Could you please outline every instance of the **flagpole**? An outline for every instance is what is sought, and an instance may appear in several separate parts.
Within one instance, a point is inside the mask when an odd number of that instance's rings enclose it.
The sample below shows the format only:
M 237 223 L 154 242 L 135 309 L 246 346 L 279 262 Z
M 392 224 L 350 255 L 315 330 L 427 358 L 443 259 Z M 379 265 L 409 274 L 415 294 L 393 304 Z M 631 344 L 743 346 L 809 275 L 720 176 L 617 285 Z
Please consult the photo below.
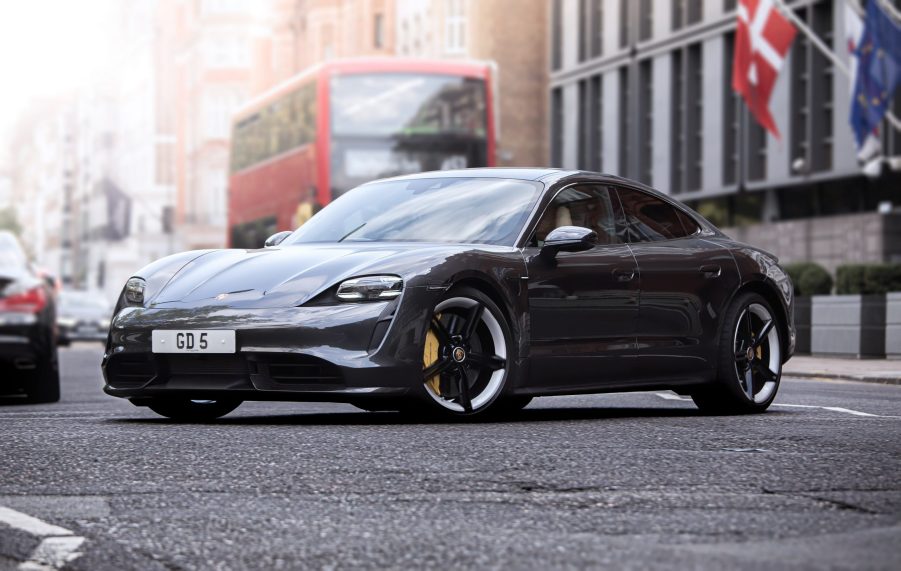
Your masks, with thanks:
M 847 66 L 836 55 L 816 34 L 810 27 L 789 8 L 784 4 L 783 0 L 773 0 L 773 5 L 799 29 L 804 33 L 807 37 L 833 64 L 845 76 L 850 78 L 850 73 Z M 895 130 L 901 132 L 901 121 L 893 114 L 891 110 L 887 110 L 886 115 L 889 122 Z M 854 6 L 855 9 L 859 7 Z

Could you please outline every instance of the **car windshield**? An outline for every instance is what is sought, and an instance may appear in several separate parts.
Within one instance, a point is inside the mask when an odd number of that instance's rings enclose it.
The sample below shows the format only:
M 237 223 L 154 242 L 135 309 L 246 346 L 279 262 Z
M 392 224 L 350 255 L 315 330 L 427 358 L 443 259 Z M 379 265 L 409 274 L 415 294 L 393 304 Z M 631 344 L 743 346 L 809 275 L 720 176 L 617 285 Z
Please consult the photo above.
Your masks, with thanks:
M 480 178 L 436 178 L 377 182 L 360 186 L 337 199 L 299 228 L 284 244 L 299 244 L 321 242 L 379 242 L 394 241 L 476 243 L 500 245 L 513 245 L 543 187 L 538 183 L 520 180 Z

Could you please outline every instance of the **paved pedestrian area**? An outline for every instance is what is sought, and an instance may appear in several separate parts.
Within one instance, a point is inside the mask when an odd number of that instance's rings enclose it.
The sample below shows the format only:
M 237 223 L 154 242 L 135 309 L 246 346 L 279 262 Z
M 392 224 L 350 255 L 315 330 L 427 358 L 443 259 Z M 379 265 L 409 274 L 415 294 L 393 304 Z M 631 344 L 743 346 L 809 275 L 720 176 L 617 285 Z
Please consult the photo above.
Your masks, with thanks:
M 784 375 L 802 378 L 817 378 L 851 380 L 901 385 L 901 360 L 871 359 L 852 359 L 806 356 L 796 355 L 784 366 Z

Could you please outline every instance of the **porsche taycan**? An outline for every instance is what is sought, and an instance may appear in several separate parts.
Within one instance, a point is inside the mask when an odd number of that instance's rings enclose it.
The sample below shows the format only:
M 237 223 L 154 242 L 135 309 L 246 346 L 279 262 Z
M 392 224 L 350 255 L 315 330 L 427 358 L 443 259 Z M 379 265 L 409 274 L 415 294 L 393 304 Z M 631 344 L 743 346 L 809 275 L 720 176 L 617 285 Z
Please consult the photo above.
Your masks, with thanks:
M 638 183 L 614 176 L 553 169 L 469 169 L 412 175 L 369 182 L 341 196 L 296 230 L 272 235 L 261 248 L 190 251 L 163 258 L 139 270 L 125 285 L 113 316 L 102 365 L 106 392 L 176 420 L 193 421 L 218 418 L 247 400 L 326 401 L 349 403 L 366 410 L 393 410 L 463 416 L 515 411 L 539 396 L 668 389 L 691 397 L 701 410 L 717 413 L 764 412 L 778 392 L 782 367 L 794 350 L 791 282 L 773 255 L 733 240 L 681 203 Z

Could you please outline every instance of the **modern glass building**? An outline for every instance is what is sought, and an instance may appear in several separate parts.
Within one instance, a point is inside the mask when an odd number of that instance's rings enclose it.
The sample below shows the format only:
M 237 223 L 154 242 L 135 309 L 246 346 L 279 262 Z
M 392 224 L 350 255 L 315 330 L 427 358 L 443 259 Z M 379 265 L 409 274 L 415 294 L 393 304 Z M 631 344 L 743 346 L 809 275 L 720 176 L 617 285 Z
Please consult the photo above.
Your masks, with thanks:
M 731 79 L 737 0 L 553 0 L 549 3 L 550 41 L 550 105 L 551 163 L 557 166 L 603 171 L 636 179 L 683 200 L 736 237 L 776 252 L 784 261 L 817 260 L 831 269 L 843 262 L 901 260 L 901 174 L 888 168 L 875 179 L 862 175 L 848 118 L 850 81 L 799 32 L 773 91 L 770 107 L 782 136 L 779 140 L 765 132 L 748 113 L 743 102 L 732 92 Z M 793 0 L 790 6 L 845 63 L 849 58 L 845 36 L 845 0 Z M 885 128 L 881 134 L 886 156 L 901 157 L 901 133 Z M 901 117 L 901 97 L 895 97 L 894 113 Z

